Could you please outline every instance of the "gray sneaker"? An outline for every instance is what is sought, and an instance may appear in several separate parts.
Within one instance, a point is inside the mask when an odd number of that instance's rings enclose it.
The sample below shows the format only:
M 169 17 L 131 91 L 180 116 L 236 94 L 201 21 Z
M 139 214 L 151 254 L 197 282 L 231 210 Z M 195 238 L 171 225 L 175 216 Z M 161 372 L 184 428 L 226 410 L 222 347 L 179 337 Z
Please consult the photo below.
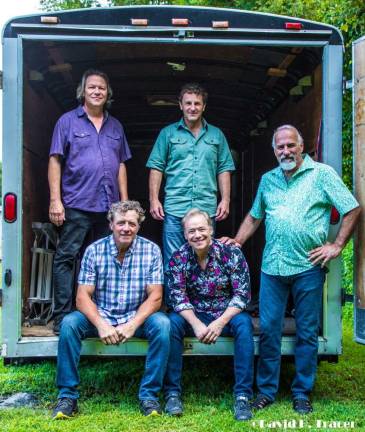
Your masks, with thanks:
M 234 407 L 234 416 L 236 420 L 240 421 L 244 421 L 248 420 L 252 418 L 252 414 L 248 399 L 248 398 L 242 395 L 243 396 L 237 396 L 235 400 Z
M 165 412 L 167 415 L 174 416 L 181 416 L 183 413 L 183 405 L 181 400 L 179 396 L 175 395 L 174 395 L 167 397 L 165 408 Z

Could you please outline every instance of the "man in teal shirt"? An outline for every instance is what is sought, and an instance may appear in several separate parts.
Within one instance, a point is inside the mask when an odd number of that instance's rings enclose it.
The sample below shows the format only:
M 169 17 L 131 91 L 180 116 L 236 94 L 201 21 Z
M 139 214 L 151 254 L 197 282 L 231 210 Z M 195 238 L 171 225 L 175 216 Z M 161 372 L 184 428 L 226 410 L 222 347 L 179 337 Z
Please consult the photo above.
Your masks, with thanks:
M 292 293 L 295 309 L 296 335 L 295 361 L 296 372 L 292 387 L 293 409 L 300 414 L 306 414 L 312 411 L 309 395 L 313 387 L 316 373 L 321 302 L 323 286 L 325 279 L 325 266 L 330 260 L 339 256 L 351 235 L 360 213 L 359 205 L 335 171 L 329 166 L 314 161 L 307 155 L 303 155 L 303 140 L 297 129 L 290 125 L 284 125 L 275 130 L 272 143 L 279 166 L 262 177 L 253 206 L 241 225 L 235 239 L 223 238 L 222 242 L 243 245 L 256 230 L 264 218 L 266 227 L 266 243 L 263 255 L 260 289 L 260 343 L 259 347 L 260 355 L 257 374 L 258 396 L 251 406 L 255 409 L 263 409 L 273 402 L 278 389 L 280 370 L 282 327 L 288 295 Z M 337 236 L 333 244 L 327 241 L 332 206 L 336 208 L 343 217 Z
M 229 208 L 231 184 L 231 171 L 235 170 L 233 160 L 225 137 L 221 130 L 207 123 L 203 118 L 207 100 L 207 93 L 199 84 L 191 83 L 184 86 L 181 90 L 179 97 L 179 105 L 184 117 L 181 120 L 162 129 L 155 143 L 146 166 L 151 169 L 149 178 L 150 212 L 154 219 L 164 221 L 163 228 L 163 248 L 164 266 L 166 270 L 168 260 L 174 251 L 180 248 L 185 242 L 181 221 L 184 215 L 192 208 L 198 208 L 207 212 L 209 216 L 217 221 L 225 220 L 229 213 Z M 163 177 L 165 177 L 165 199 L 163 207 L 159 199 L 160 188 Z M 218 187 L 222 199 L 217 206 L 217 193 Z

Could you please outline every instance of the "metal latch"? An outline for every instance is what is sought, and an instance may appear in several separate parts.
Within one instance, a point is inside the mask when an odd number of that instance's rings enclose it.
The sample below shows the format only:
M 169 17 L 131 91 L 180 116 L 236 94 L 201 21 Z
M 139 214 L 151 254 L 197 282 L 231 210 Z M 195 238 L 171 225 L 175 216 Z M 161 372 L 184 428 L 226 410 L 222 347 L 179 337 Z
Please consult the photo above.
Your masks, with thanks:
M 175 32 L 173 36 L 176 38 L 182 39 L 187 38 L 194 38 L 194 32 L 190 30 L 181 29 L 176 32 Z
M 0 289 L 0 306 L 4 305 L 3 304 L 3 291 L 4 290 Z

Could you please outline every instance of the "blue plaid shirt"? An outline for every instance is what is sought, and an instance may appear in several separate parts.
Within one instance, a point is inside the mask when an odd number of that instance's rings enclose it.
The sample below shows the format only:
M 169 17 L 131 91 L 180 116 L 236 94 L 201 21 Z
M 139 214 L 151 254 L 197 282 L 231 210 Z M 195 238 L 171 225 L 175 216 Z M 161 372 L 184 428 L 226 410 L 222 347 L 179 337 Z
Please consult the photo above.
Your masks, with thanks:
M 125 323 L 134 317 L 138 308 L 147 299 L 146 286 L 153 284 L 163 284 L 163 269 L 161 252 L 156 244 L 140 236 L 136 236 L 121 263 L 117 258 L 118 252 L 113 235 L 111 235 L 93 243 L 87 248 L 82 261 L 78 280 L 78 284 L 95 286 L 93 298 L 100 314 L 109 324 L 114 325 Z

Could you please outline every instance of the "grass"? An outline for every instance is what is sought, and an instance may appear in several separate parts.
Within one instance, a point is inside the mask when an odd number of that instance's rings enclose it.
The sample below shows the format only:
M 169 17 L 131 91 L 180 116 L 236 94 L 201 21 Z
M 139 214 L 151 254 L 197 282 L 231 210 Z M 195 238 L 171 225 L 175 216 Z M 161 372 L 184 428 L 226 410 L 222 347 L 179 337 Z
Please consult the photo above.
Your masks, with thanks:
M 122 358 L 118 360 L 83 360 L 80 365 L 81 383 L 80 414 L 72 420 L 60 422 L 50 421 L 50 410 L 56 399 L 57 393 L 55 386 L 55 362 L 49 362 L 19 366 L 5 366 L 0 363 L 0 394 L 5 395 L 20 391 L 31 391 L 39 397 L 39 406 L 35 409 L 21 409 L 0 411 L 0 428 L 1 432 L 97 431 L 157 431 L 172 432 L 262 430 L 272 430 L 274 425 L 268 422 L 299 421 L 300 417 L 292 413 L 290 397 L 290 382 L 294 371 L 293 364 L 284 362 L 281 374 L 281 389 L 276 403 L 265 411 L 256 415 L 253 421 L 243 424 L 234 421 L 232 414 L 232 393 L 233 379 L 231 358 L 186 358 L 183 376 L 185 415 L 177 420 L 164 416 L 157 418 L 145 418 L 140 415 L 136 396 L 143 368 L 143 359 L 132 359 Z M 306 418 L 304 426 L 308 430 L 334 430 L 327 427 L 309 428 L 316 425 L 316 421 L 351 421 L 355 422 L 355 430 L 365 430 L 365 376 L 363 369 L 364 347 L 358 345 L 352 341 L 352 320 L 346 319 L 344 330 L 344 352 L 338 364 L 320 363 L 318 371 L 318 375 L 313 397 L 315 412 Z M 290 430 L 302 430 L 298 422 L 297 427 Z

